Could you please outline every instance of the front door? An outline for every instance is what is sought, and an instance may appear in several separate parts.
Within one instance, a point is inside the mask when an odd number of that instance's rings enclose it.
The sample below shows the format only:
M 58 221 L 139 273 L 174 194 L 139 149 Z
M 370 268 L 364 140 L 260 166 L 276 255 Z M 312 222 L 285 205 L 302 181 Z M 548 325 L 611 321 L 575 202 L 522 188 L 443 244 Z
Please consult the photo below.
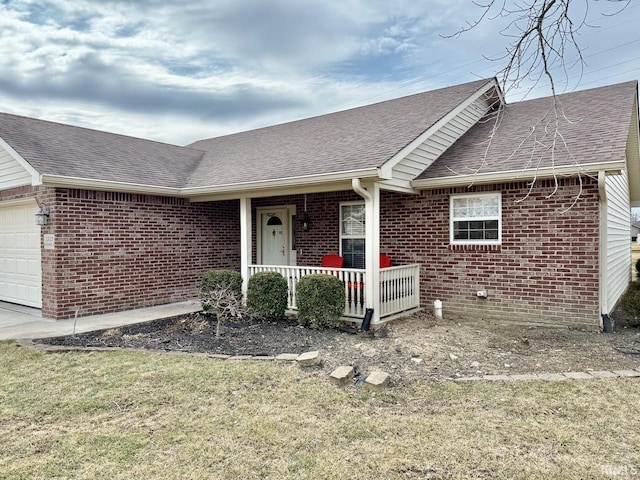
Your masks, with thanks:
M 286 209 L 261 213 L 261 263 L 264 265 L 289 265 L 289 243 L 288 214 Z

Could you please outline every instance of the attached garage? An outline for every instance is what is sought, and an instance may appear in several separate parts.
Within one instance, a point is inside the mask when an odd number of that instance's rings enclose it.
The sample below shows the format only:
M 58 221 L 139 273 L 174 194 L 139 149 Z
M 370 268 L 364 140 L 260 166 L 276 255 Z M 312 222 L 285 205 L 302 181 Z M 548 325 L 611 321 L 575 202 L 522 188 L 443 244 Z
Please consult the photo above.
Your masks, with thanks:
M 42 296 L 41 291 L 42 277 L 40 239 L 40 227 L 36 225 L 35 215 L 38 210 L 37 203 L 33 200 L 0 203 L 0 301 L 10 302 L 33 307 L 42 308 Z

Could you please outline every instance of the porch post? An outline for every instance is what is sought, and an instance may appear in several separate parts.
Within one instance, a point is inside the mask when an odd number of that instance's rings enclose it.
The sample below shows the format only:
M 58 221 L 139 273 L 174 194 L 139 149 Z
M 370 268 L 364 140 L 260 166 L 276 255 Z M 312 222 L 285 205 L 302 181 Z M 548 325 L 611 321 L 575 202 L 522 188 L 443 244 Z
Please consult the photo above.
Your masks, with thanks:
M 364 284 L 365 304 L 366 308 L 371 308 L 375 311 L 371 320 L 372 325 L 376 325 L 380 320 L 380 276 L 379 272 L 380 260 L 380 238 L 379 234 L 380 228 L 380 190 L 379 185 L 375 182 L 365 189 L 361 185 L 360 179 L 354 178 L 352 181 L 352 188 L 357 193 L 365 200 L 365 280 Z
M 373 326 L 380 322 L 380 312 L 381 308 L 380 301 L 380 189 L 378 183 L 374 183 L 368 189 L 371 198 L 365 201 L 365 226 L 366 230 L 365 245 L 366 272 L 365 281 L 365 296 L 367 307 L 375 309 L 371 322 Z
M 240 197 L 240 243 L 241 265 L 240 265 L 243 282 L 243 301 L 246 301 L 247 288 L 249 277 L 249 266 L 251 262 L 252 256 L 251 226 L 252 222 L 251 211 L 251 197 Z

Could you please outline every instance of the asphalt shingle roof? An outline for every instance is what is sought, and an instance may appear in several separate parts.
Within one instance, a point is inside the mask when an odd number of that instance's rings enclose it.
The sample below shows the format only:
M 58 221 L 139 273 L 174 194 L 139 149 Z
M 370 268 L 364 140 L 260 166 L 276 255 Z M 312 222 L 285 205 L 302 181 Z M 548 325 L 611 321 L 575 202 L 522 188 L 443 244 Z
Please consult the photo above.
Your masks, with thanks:
M 293 122 L 196 142 L 189 147 L 206 151 L 202 161 L 193 173 L 186 187 L 229 184 L 339 172 L 379 167 L 412 141 L 483 86 L 492 80 L 485 79 L 464 84 L 404 97 L 375 104 Z
M 0 113 L 0 136 L 37 171 L 42 174 L 158 186 L 180 188 L 201 159 L 203 152 L 187 148 L 121 135 L 7 114 Z
M 489 145 L 488 140 L 495 122 L 493 118 L 487 117 L 473 127 L 417 178 L 424 179 L 483 173 L 518 171 L 522 169 L 606 162 L 624 160 L 627 140 L 638 82 L 634 81 L 576 92 L 558 96 L 559 132 L 561 136 L 555 136 L 555 112 L 553 105 L 553 96 L 506 105 L 494 138 Z M 487 151 L 485 166 L 482 162 Z M 556 145 L 551 149 L 555 137 Z
M 176 188 L 216 186 L 342 172 L 379 167 L 492 79 L 473 82 L 298 121 L 201 141 L 183 147 L 8 114 L 0 114 L 0 136 L 41 174 Z M 550 165 L 551 157 L 548 149 L 543 156 L 538 155 L 552 141 L 553 121 L 552 97 L 507 105 L 499 127 L 488 151 L 487 165 L 481 166 L 493 121 L 480 121 L 420 175 L 421 179 L 444 177 L 460 174 L 509 171 Z M 555 150 L 555 165 L 604 162 L 623 159 L 638 82 L 620 84 L 558 96 L 562 110 L 559 131 L 562 135 Z

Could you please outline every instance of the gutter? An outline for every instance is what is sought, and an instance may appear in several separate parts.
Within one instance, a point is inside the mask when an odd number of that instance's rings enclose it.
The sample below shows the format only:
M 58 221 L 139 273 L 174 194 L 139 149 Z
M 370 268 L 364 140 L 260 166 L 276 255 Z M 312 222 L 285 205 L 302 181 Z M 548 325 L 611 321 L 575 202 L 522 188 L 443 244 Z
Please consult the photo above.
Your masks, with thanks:
M 620 174 L 626 167 L 626 160 L 611 162 L 561 166 L 533 169 L 523 169 L 465 175 L 453 175 L 445 177 L 419 179 L 411 182 L 413 187 L 419 189 L 439 188 L 459 186 L 466 186 L 530 180 L 535 178 L 539 180 L 557 177 L 572 176 L 579 174 L 585 175 L 598 173 L 602 171 L 608 174 Z
M 142 184 L 103 180 L 96 180 L 84 178 L 42 174 L 39 179 L 41 185 L 52 186 L 97 190 L 136 193 L 152 194 L 172 196 L 182 196 L 181 189 L 173 187 L 166 187 Z
M 332 173 L 317 174 L 286 178 L 248 182 L 242 182 L 212 186 L 194 187 L 184 188 L 180 190 L 182 195 L 186 196 L 222 193 L 237 192 L 266 189 L 273 189 L 287 187 L 307 185 L 328 182 L 351 180 L 354 176 L 372 178 L 379 178 L 378 168 L 370 168 Z
M 135 193 L 163 195 L 189 198 L 204 195 L 231 194 L 235 198 L 239 198 L 246 192 L 269 190 L 317 185 L 322 183 L 349 182 L 355 176 L 379 179 L 379 173 L 378 168 L 370 168 L 333 173 L 308 175 L 270 180 L 266 180 L 197 187 L 180 188 L 114 181 L 45 174 L 39 175 L 38 184 L 63 187 Z

